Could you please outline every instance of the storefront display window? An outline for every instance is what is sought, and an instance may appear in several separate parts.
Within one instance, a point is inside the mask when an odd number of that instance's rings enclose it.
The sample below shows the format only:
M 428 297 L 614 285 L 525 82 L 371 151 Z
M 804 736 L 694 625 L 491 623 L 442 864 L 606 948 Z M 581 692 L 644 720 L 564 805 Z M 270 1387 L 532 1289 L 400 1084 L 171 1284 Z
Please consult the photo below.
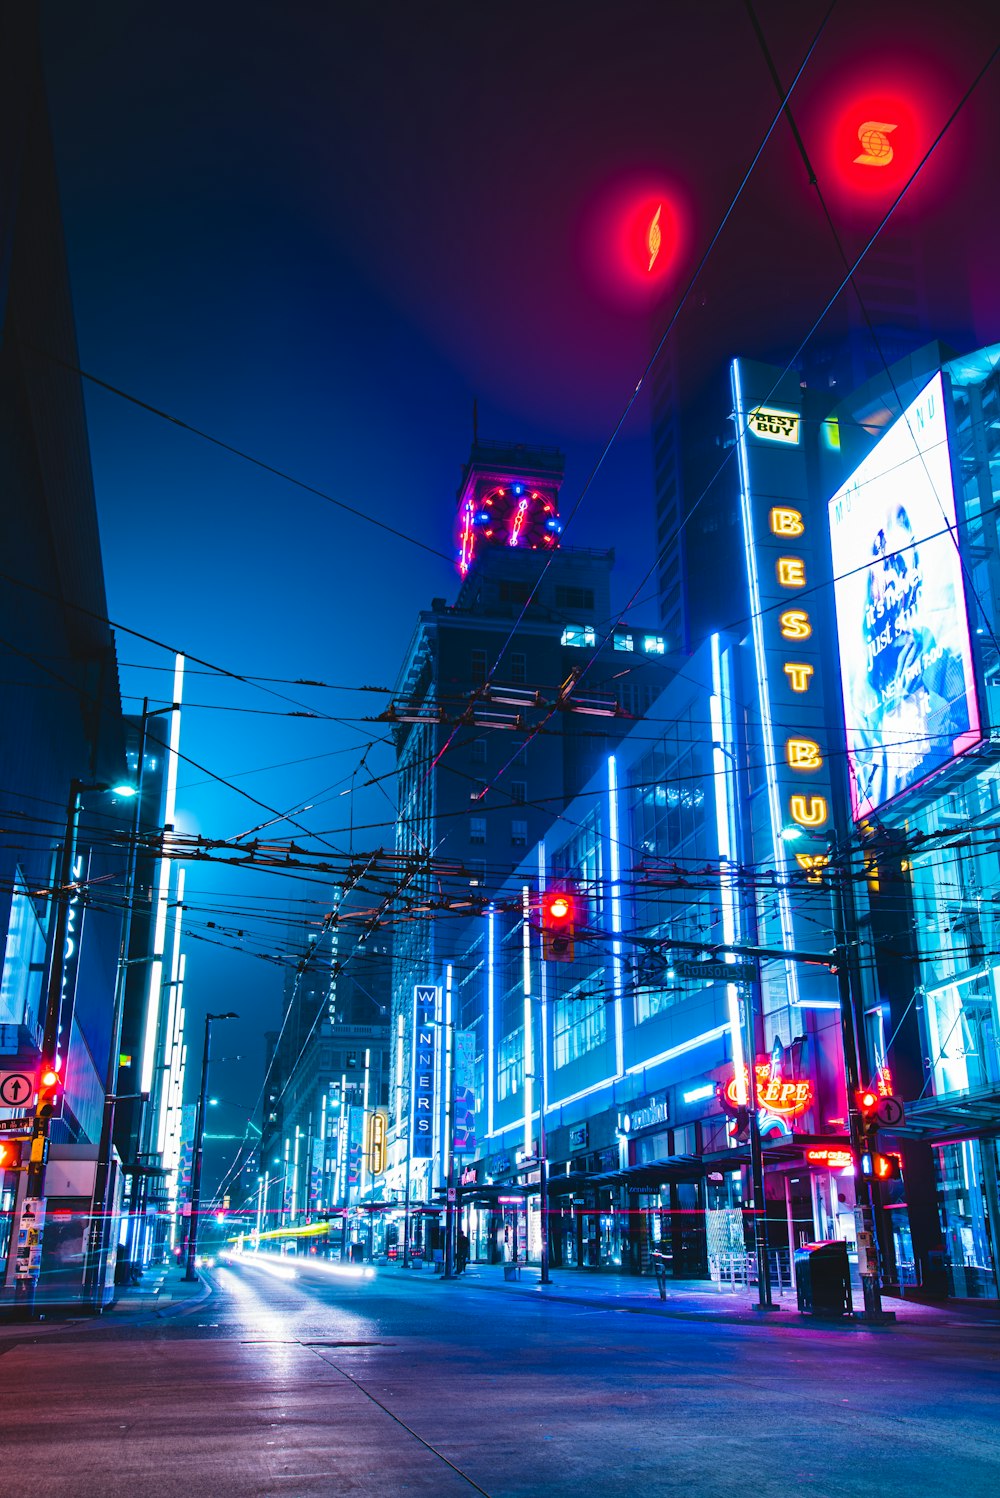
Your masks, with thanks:
M 934 1154 L 950 1294 L 959 1297 L 997 1297 L 998 1291 L 994 1236 L 996 1230 L 997 1198 L 997 1147 L 995 1141 L 962 1140 L 934 1147 Z

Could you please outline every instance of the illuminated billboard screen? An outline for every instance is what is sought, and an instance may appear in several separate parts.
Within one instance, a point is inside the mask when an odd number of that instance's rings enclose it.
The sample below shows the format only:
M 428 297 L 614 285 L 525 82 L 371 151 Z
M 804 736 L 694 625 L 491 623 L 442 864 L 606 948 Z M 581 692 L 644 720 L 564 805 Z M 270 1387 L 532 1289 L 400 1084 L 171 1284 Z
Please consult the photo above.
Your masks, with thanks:
M 854 818 L 864 817 L 920 782 L 981 740 L 980 726 L 948 444 L 942 375 L 938 372 L 831 500 L 829 509 L 842 685 Z

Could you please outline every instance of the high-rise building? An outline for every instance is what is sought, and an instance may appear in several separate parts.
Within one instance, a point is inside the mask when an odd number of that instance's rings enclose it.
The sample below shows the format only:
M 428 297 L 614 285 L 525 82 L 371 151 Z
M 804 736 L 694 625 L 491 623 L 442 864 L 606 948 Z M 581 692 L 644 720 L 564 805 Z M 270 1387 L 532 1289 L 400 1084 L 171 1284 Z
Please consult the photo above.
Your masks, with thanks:
M 440 984 L 445 965 L 466 946 L 461 910 L 481 912 L 490 898 L 669 679 L 677 665 L 662 631 L 613 620 L 610 584 L 614 553 L 561 547 L 558 503 L 565 462 L 558 450 L 476 440 L 458 490 L 456 538 L 461 581 L 454 604 L 438 598 L 419 616 L 386 717 L 393 723 L 398 771 L 397 851 L 400 884 L 394 942 L 392 1018 L 394 1045 L 392 1187 L 402 1192 L 408 1156 L 410 1054 L 415 984 Z M 426 1200 L 431 1183 L 426 1172 L 409 1185 Z M 398 920 L 399 908 L 411 909 L 413 918 Z

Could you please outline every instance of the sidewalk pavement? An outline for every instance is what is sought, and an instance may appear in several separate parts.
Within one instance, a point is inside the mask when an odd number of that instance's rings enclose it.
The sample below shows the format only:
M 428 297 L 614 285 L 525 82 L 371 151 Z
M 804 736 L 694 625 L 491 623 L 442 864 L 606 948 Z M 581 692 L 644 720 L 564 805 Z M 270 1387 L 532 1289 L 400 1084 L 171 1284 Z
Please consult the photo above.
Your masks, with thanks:
M 119 1325 L 181 1312 L 208 1298 L 212 1292 L 207 1281 L 200 1279 L 194 1283 L 185 1283 L 181 1268 L 170 1265 L 147 1270 L 138 1285 L 118 1288 L 114 1302 L 98 1315 L 75 1302 L 46 1306 L 33 1318 L 26 1320 L 17 1315 L 12 1305 L 0 1306 L 0 1341 L 22 1338 L 27 1330 L 36 1335 L 41 1331 L 106 1325 L 110 1320 Z
M 763 1312 L 759 1309 L 756 1286 L 735 1289 L 703 1280 L 667 1280 L 665 1301 L 659 1295 L 654 1277 L 560 1267 L 551 1269 L 551 1283 L 543 1287 L 536 1265 L 522 1266 L 516 1279 L 506 1279 L 503 1264 L 472 1263 L 452 1284 L 548 1300 L 686 1319 L 808 1327 L 812 1325 L 853 1327 L 859 1324 L 846 1318 L 839 1321 L 800 1314 L 795 1291 L 786 1287 L 773 1295 L 776 1310 Z M 894 1313 L 898 1323 L 924 1326 L 965 1324 L 1000 1328 L 1000 1304 L 997 1300 L 932 1302 L 883 1296 L 883 1308 Z M 380 1267 L 378 1272 L 441 1283 L 443 1277 L 427 1267 L 417 1272 L 394 1265 Z M 860 1291 L 854 1291 L 855 1312 L 864 1310 Z
M 182 1268 L 172 1264 L 146 1270 L 138 1284 L 120 1288 L 113 1304 L 104 1311 L 102 1321 L 113 1316 L 116 1320 L 127 1315 L 150 1315 L 172 1310 L 180 1310 L 210 1296 L 211 1289 L 207 1281 L 201 1278 L 192 1283 L 185 1281 Z

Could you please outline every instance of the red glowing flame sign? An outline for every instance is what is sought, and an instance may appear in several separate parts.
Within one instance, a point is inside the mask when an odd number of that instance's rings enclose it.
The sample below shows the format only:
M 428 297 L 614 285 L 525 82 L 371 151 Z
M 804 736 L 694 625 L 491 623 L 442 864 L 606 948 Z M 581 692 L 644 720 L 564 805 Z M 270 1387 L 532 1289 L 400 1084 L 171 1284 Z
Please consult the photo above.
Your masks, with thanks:
M 758 1108 L 776 1116 L 784 1118 L 796 1116 L 804 1112 L 811 1106 L 814 1096 L 813 1083 L 809 1080 L 785 1080 L 779 1076 L 771 1077 L 772 1068 L 769 1060 L 755 1062 L 755 1071 Z M 737 1080 L 735 1073 L 723 1089 L 723 1103 L 733 1110 L 746 1104 L 740 1104 L 737 1094 Z M 746 1070 L 744 1066 L 744 1094 L 747 1081 Z

